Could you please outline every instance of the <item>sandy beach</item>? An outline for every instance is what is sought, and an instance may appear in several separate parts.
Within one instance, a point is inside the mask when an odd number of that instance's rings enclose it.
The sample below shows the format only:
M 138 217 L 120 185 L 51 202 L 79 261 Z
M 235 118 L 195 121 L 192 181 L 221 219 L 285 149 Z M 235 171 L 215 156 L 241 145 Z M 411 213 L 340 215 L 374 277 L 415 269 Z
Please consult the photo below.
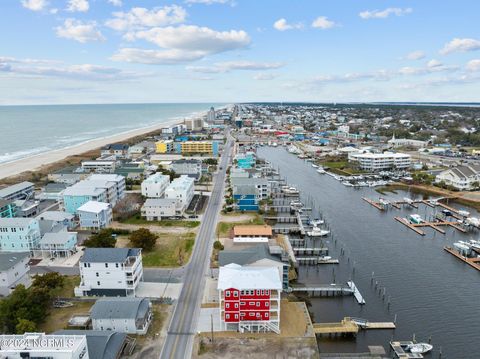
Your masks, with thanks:
M 164 122 L 158 124 L 143 128 L 126 132 L 119 134 L 97 139 L 67 148 L 55 150 L 31 156 L 11 162 L 0 164 L 0 179 L 10 177 L 28 171 L 32 171 L 40 169 L 41 167 L 64 159 L 69 156 L 79 154 L 99 148 L 110 143 L 121 142 L 137 136 L 145 134 L 182 122 L 177 119 Z

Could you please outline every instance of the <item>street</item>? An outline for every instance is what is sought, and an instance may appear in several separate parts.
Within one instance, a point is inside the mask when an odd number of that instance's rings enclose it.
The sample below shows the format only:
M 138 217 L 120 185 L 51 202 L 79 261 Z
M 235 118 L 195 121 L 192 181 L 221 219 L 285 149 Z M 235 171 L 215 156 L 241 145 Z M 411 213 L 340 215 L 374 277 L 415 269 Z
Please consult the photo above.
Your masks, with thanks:
M 216 177 L 215 184 L 196 238 L 194 250 L 191 260 L 187 267 L 185 275 L 183 279 L 184 284 L 168 329 L 168 334 L 161 352 L 160 358 L 173 358 L 177 359 L 190 358 L 192 354 L 195 333 L 205 282 L 205 276 L 209 265 L 218 217 L 222 205 L 225 183 L 226 169 L 229 162 L 232 145 L 232 140 L 229 135 L 227 142 L 219 164 L 219 171 Z

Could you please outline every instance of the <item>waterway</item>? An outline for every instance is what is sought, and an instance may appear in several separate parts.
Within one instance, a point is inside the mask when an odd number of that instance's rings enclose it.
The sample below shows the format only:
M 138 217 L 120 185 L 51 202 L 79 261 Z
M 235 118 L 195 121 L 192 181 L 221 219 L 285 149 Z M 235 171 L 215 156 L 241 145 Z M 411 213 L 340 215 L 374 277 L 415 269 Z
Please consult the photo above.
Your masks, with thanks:
M 311 308 L 315 322 L 328 322 L 339 321 L 346 316 L 360 317 L 373 321 L 393 321 L 396 315 L 397 330 L 365 331 L 359 333 L 357 338 L 319 339 L 320 352 L 368 352 L 368 345 L 383 345 L 388 352 L 389 340 L 411 340 L 414 334 L 417 341 L 428 341 L 430 337 L 435 350 L 426 357 L 435 358 L 445 358 L 454 359 L 479 358 L 480 320 L 480 273 L 442 249 L 458 240 L 477 238 L 480 233 L 463 234 L 452 228 L 447 228 L 445 236 L 431 229 L 425 229 L 426 235 L 422 237 L 403 225 L 394 220 L 395 216 L 405 217 L 416 212 L 426 218 L 430 218 L 435 210 L 422 204 L 418 209 L 409 209 L 380 211 L 362 200 L 362 196 L 377 200 L 380 195 L 373 188 L 354 189 L 343 185 L 331 176 L 318 174 L 309 162 L 299 159 L 282 148 L 261 147 L 258 151 L 258 156 L 270 161 L 290 185 L 295 185 L 302 192 L 302 200 L 318 210 L 329 225 L 333 235 L 327 239 L 331 257 L 340 259 L 340 265 L 300 266 L 299 282 L 309 285 L 335 283 L 343 283 L 352 278 L 366 300 L 366 305 L 361 306 L 351 297 L 311 298 Z M 406 195 L 416 199 L 414 194 L 399 193 L 387 195 L 387 198 L 402 198 Z

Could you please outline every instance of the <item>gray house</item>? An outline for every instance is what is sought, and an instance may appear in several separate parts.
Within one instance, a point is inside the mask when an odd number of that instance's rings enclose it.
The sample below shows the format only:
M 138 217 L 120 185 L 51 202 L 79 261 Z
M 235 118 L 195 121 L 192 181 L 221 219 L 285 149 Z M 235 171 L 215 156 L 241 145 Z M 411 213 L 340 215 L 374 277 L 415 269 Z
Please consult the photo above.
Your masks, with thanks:
M 219 252 L 218 261 L 219 266 L 222 267 L 234 263 L 243 266 L 277 266 L 282 274 L 282 284 L 284 289 L 289 288 L 289 271 L 290 265 L 288 261 L 283 259 L 282 256 L 271 252 L 269 245 L 265 243 L 257 245 L 240 250 L 224 250 Z
M 100 330 L 115 331 L 130 334 L 146 334 L 152 318 L 151 301 L 146 298 L 121 297 L 115 298 L 104 298 L 97 300 L 91 309 L 90 315 L 91 317 L 93 330 Z
M 52 333 L 56 335 L 85 335 L 86 337 L 88 352 L 88 359 L 117 359 L 121 357 L 125 348 L 128 344 L 127 335 L 124 333 L 109 331 L 81 330 L 62 330 Z

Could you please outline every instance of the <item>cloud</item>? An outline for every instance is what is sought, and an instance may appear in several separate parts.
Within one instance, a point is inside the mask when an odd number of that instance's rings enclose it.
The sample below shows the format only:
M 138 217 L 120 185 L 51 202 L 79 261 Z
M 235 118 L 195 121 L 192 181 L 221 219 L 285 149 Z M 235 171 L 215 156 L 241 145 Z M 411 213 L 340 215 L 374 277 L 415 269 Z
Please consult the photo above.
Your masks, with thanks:
M 284 64 L 278 62 L 270 63 L 264 62 L 242 61 L 230 61 L 228 62 L 222 62 L 216 63 L 212 66 L 187 66 L 187 70 L 194 72 L 205 73 L 223 73 L 232 71 L 237 70 L 244 70 L 251 71 L 266 70 L 277 69 L 284 66 Z
M 411 13 L 412 13 L 413 9 L 411 8 L 388 8 L 384 10 L 380 10 L 364 11 L 360 12 L 359 15 L 362 19 L 381 19 L 389 17 L 390 15 L 401 16 Z
M 193 25 L 182 25 L 177 27 L 157 27 L 142 31 L 132 32 L 128 34 L 128 40 L 133 41 L 139 39 L 147 41 L 155 44 L 165 50 L 146 50 L 135 48 L 124 48 L 119 50 L 116 54 L 112 56 L 112 60 L 119 61 L 136 62 L 150 64 L 168 64 L 192 61 L 200 59 L 208 55 L 220 53 L 237 49 L 244 48 L 250 44 L 250 39 L 247 33 L 242 30 L 232 30 L 219 32 L 206 27 L 200 27 Z
M 442 50 L 439 52 L 444 55 L 449 54 L 455 52 L 466 52 L 478 50 L 480 49 L 480 40 L 469 38 L 455 38 L 446 44 Z
M 18 59 L 10 57 L 0 57 L 0 72 L 9 73 L 22 76 L 56 77 L 77 79 L 82 80 L 110 80 L 124 80 L 147 76 L 151 74 L 145 74 L 126 71 L 116 68 L 101 66 L 90 64 L 70 65 L 66 65 L 62 62 L 51 60 L 23 59 Z M 55 66 L 50 66 L 47 64 L 55 64 Z
M 218 4 L 229 4 L 234 5 L 234 2 L 230 0 L 185 0 L 185 3 L 190 4 L 203 4 L 207 5 Z
M 48 1 L 46 0 L 22 0 L 21 3 L 23 7 L 28 9 L 32 11 L 41 11 L 47 7 L 48 3 Z
M 277 77 L 277 75 L 272 73 L 265 73 L 261 72 L 254 75 L 253 78 L 254 80 L 263 81 L 271 80 Z
M 458 66 L 450 65 L 445 65 L 436 59 L 432 59 L 427 62 L 425 67 L 404 67 L 398 70 L 398 74 L 403 75 L 423 75 L 438 72 L 453 72 L 458 70 L 459 68 Z
M 427 62 L 427 68 L 433 69 L 438 68 L 440 68 L 444 65 L 441 62 L 435 59 L 433 59 Z
M 426 56 L 424 52 L 420 50 L 418 50 L 416 51 L 410 52 L 405 58 L 408 60 L 418 60 L 422 59 Z
M 113 4 L 111 5 L 119 7 L 123 5 L 123 4 L 122 0 L 108 0 L 108 3 Z
M 287 23 L 287 20 L 283 18 L 280 19 L 274 22 L 273 26 L 276 30 L 281 31 L 283 31 L 295 29 L 301 29 L 303 28 L 303 24 L 302 23 L 292 24 Z
M 468 62 L 466 66 L 467 71 L 474 72 L 480 71 L 480 59 L 473 59 Z
M 97 23 L 94 21 L 84 22 L 70 18 L 65 20 L 63 25 L 56 28 L 56 33 L 58 37 L 74 40 L 79 42 L 84 43 L 92 41 L 101 41 L 105 40 L 105 39 L 101 32 L 97 28 Z
M 183 23 L 187 16 L 185 9 L 176 5 L 170 5 L 172 6 L 157 7 L 150 10 L 145 8 L 136 7 L 127 12 L 114 12 L 113 14 L 114 18 L 107 20 L 105 25 L 117 31 L 123 31 L 136 29 L 140 29 L 148 27 L 165 26 Z
M 68 5 L 66 10 L 70 12 L 87 12 L 89 9 L 89 4 L 88 0 L 68 0 Z
M 321 17 L 317 17 L 312 23 L 312 27 L 316 28 L 325 29 L 329 29 L 338 25 L 333 21 L 329 20 L 328 18 L 324 16 L 319 16 Z

